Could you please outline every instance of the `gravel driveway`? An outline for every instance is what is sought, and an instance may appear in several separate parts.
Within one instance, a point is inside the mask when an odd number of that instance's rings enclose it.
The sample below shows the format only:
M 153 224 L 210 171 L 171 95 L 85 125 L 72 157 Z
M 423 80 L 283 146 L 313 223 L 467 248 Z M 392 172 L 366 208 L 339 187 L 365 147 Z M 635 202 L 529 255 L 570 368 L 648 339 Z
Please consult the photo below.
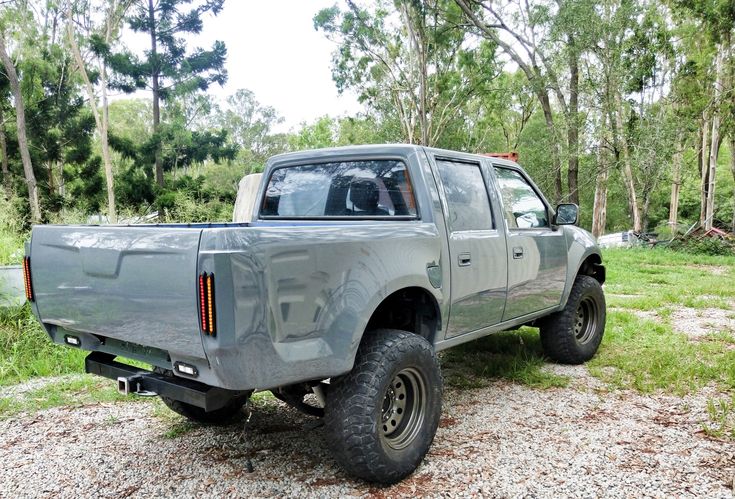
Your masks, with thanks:
M 702 432 L 708 391 L 682 398 L 660 395 L 646 396 L 626 391 L 608 392 L 582 367 L 551 368 L 574 379 L 568 388 L 541 390 L 501 381 L 477 390 L 446 389 L 442 422 L 432 449 L 416 473 L 396 486 L 383 489 L 350 479 L 338 469 L 328 453 L 319 421 L 302 415 L 273 400 L 259 400 L 254 404 L 249 421 L 223 428 L 192 427 L 154 415 L 156 405 L 149 401 L 59 408 L 16 417 L 0 422 L 0 497 L 197 497 L 317 496 L 322 497 L 369 496 L 387 497 L 400 496 L 570 497 L 732 497 L 735 472 L 735 445 L 707 438 Z

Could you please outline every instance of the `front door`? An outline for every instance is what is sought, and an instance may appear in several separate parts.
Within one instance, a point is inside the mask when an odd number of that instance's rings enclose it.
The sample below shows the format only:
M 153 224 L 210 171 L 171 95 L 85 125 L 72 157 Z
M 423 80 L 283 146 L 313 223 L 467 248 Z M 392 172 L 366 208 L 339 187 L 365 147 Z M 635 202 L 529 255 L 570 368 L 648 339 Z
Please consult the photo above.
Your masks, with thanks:
M 499 323 L 502 319 L 505 300 L 507 277 L 505 236 L 498 229 L 491 209 L 486 182 L 479 163 L 437 158 L 436 163 L 443 186 L 446 203 L 445 208 L 449 232 L 449 244 L 451 268 L 451 305 L 446 338 L 452 337 Z
M 563 231 L 551 227 L 550 210 L 529 180 L 518 169 L 496 165 L 494 170 L 501 196 L 504 217 L 508 232 L 507 252 L 508 256 L 508 292 L 503 321 L 509 320 L 552 307 L 560 304 L 561 298 L 566 281 L 567 261 L 567 252 L 565 236 Z

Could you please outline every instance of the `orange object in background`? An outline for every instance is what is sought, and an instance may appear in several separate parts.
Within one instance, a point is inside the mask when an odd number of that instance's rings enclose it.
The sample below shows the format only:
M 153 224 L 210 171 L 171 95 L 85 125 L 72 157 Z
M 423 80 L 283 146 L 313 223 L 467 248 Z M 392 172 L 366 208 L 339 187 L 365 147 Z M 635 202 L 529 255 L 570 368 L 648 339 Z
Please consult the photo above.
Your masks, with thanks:
M 515 150 L 510 152 L 504 153 L 483 153 L 483 155 L 490 157 L 500 158 L 503 159 L 507 159 L 516 162 L 518 161 L 518 154 Z

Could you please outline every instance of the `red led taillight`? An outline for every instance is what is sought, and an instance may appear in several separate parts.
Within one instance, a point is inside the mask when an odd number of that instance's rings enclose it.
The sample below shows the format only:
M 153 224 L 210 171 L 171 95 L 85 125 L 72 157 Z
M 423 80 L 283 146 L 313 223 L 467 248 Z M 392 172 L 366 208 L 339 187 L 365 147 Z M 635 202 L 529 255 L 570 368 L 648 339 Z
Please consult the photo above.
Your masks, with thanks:
M 34 300 L 34 295 L 31 276 L 30 257 L 24 257 L 23 262 L 23 273 L 25 289 L 25 294 L 28 301 L 33 302 Z
M 216 324 L 214 294 L 215 296 L 214 285 L 214 274 L 205 272 L 199 275 L 199 284 L 198 288 L 199 296 L 199 301 L 201 328 L 203 333 L 214 336 L 216 332 Z

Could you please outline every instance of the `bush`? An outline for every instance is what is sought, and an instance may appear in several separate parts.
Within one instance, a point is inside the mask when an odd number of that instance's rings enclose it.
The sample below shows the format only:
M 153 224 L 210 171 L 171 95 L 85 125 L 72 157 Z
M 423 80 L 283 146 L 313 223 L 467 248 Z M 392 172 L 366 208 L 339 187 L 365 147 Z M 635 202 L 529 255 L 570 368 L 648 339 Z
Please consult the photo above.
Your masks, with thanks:
M 702 237 L 702 238 L 691 237 L 687 239 L 676 239 L 670 244 L 670 248 L 676 250 L 698 255 L 721 256 L 735 256 L 735 243 L 733 242 L 717 238 Z

